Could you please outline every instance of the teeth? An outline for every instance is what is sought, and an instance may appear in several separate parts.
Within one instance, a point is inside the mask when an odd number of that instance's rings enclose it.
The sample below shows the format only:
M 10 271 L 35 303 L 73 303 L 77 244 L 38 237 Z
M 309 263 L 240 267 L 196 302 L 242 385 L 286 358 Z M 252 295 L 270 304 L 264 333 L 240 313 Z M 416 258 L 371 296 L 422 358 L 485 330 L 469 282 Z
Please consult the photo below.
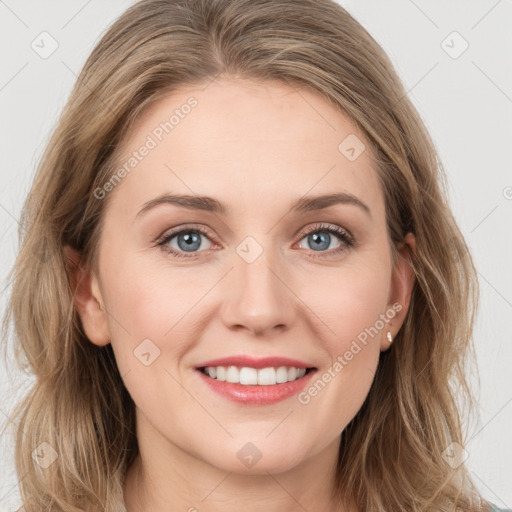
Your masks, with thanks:
M 220 381 L 225 381 L 226 379 L 226 371 L 225 367 L 215 367 L 214 370 L 216 374 L 216 379 Z M 210 367 L 206 368 L 209 369 Z
M 258 384 L 258 371 L 254 368 L 244 367 L 240 369 L 238 382 L 247 385 L 254 385 Z M 236 367 L 231 367 L 234 368 Z
M 270 367 L 259 369 L 248 367 L 239 368 L 235 366 L 219 366 L 217 367 L 207 367 L 202 370 L 208 376 L 215 379 L 232 383 L 238 383 L 244 385 L 274 385 L 278 383 L 284 383 L 293 381 L 304 376 L 306 372 L 306 368 L 287 367 L 283 366 L 275 368 Z
M 258 370 L 258 385 L 274 385 L 277 383 L 276 376 L 276 370 L 272 367 L 268 367 L 270 368 L 265 368 Z
M 288 369 L 285 367 L 279 367 L 276 372 L 276 382 L 279 383 L 283 383 L 288 382 Z
M 226 375 L 226 382 L 234 383 L 238 383 L 240 380 L 240 373 L 238 369 L 234 366 L 230 366 L 227 368 Z

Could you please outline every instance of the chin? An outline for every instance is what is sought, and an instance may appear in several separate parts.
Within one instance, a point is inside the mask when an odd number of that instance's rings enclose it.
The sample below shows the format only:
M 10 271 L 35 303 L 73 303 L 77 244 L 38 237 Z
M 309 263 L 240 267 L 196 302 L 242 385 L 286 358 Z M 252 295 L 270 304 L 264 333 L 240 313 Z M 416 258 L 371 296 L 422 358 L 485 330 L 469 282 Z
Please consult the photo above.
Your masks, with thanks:
M 283 440 L 271 442 L 263 436 L 259 440 L 249 441 L 247 435 L 243 441 L 231 440 L 230 447 L 222 447 L 218 445 L 219 450 L 209 456 L 206 461 L 222 470 L 239 474 L 265 475 L 269 473 L 276 474 L 286 472 L 296 467 L 305 461 L 304 443 L 287 443 Z

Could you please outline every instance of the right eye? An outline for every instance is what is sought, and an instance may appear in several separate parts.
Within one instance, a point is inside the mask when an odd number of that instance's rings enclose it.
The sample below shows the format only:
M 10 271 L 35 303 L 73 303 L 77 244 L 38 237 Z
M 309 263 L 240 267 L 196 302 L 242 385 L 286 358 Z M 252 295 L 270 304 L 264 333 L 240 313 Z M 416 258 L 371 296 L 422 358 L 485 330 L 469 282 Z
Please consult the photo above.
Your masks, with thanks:
M 167 252 L 173 256 L 178 257 L 188 257 L 187 253 L 194 255 L 201 251 L 198 250 L 205 245 L 202 239 L 203 237 L 207 239 L 212 243 L 208 236 L 209 235 L 208 231 L 201 227 L 186 227 L 168 233 L 159 241 L 157 245 L 162 247 Z

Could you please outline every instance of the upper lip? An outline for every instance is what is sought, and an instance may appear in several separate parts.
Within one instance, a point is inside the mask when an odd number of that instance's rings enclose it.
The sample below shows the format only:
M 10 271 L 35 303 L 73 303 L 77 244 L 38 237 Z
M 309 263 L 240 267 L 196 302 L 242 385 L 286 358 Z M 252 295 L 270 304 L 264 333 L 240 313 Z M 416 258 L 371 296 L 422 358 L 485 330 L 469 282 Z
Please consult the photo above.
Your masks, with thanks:
M 302 361 L 285 357 L 271 357 L 257 358 L 245 355 L 241 355 L 237 356 L 232 356 L 206 361 L 196 366 L 198 368 L 209 367 L 226 366 L 249 367 L 260 369 L 270 367 L 278 367 L 283 366 L 301 368 L 314 368 L 314 366 Z

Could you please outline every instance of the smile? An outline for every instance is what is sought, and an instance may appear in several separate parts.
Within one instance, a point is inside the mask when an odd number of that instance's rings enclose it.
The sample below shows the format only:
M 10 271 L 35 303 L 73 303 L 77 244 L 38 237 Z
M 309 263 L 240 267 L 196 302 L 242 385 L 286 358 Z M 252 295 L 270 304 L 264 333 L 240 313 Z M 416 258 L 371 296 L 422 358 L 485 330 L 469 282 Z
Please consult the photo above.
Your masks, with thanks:
M 294 381 L 303 377 L 310 369 L 284 366 L 274 367 L 268 367 L 259 369 L 251 367 L 223 366 L 207 366 L 199 369 L 207 376 L 218 381 L 244 385 L 245 386 L 256 386 L 254 385 L 268 386 L 290 382 Z
M 299 368 L 286 366 L 257 368 L 244 366 L 239 367 L 231 366 L 208 366 L 196 368 L 196 373 L 204 384 L 206 393 L 213 392 L 215 395 L 244 406 L 258 406 L 271 405 L 296 395 L 300 393 L 311 381 L 317 370 L 316 368 Z

